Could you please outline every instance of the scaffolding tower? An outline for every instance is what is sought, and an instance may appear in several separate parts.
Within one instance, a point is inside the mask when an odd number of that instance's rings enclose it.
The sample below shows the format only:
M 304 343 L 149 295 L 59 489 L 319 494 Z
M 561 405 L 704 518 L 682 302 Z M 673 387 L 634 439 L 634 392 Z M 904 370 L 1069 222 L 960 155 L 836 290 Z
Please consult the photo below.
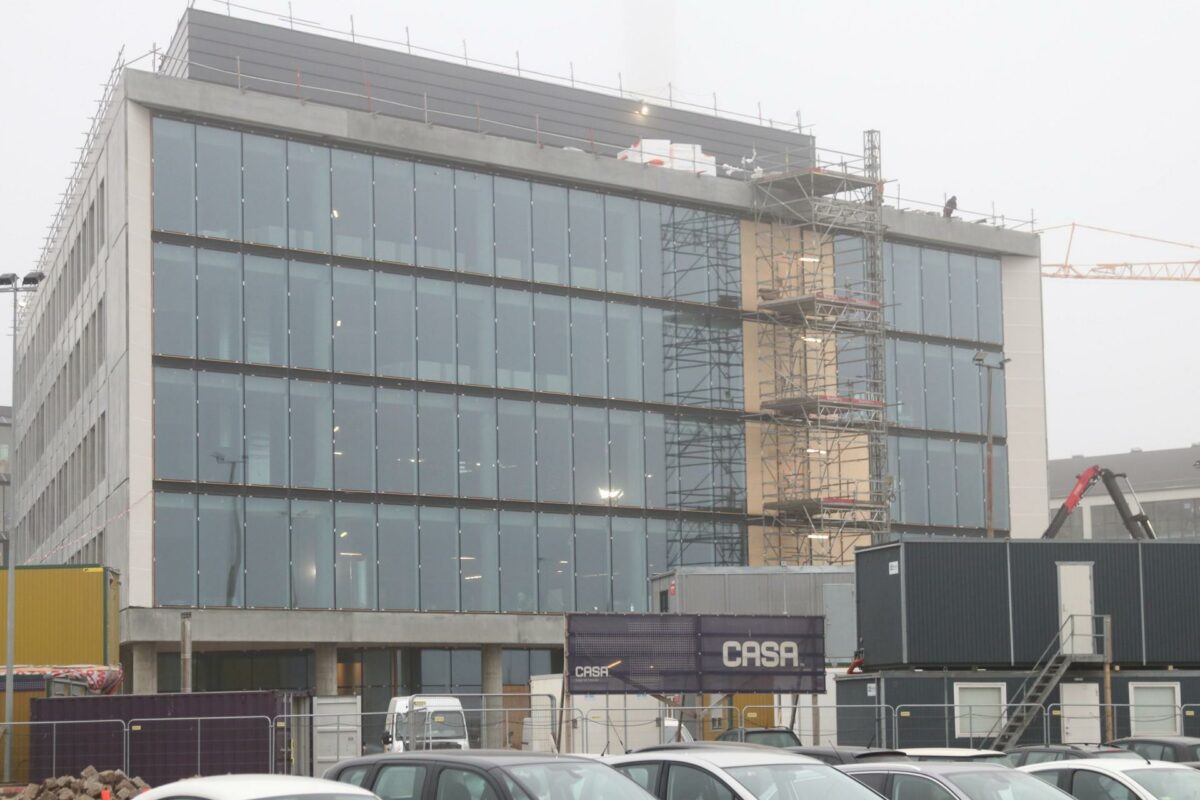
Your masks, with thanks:
M 847 564 L 856 546 L 873 543 L 887 529 L 890 485 L 887 477 L 882 245 L 882 189 L 879 132 L 866 131 L 862 155 L 820 165 L 811 150 L 797 158 L 787 154 L 774 163 L 760 158 L 750 180 L 755 188 L 755 251 L 756 303 L 752 313 L 757 329 L 759 409 L 751 416 L 758 423 L 762 481 L 763 564 Z

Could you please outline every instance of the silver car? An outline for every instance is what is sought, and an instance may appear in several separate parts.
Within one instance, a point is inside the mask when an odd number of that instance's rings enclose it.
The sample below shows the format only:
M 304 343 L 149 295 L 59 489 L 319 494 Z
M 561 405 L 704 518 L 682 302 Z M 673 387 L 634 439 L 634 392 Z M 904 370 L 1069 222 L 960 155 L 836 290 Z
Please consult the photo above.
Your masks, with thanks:
M 1019 769 L 1066 791 L 1079 800 L 1197 800 L 1200 796 L 1200 771 L 1180 764 L 1140 759 L 1082 759 L 1025 766 Z
M 1017 770 L 1000 765 L 967 761 L 952 762 L 885 762 L 842 765 L 838 768 L 890 800 L 1069 800 L 1069 795 L 1046 783 Z

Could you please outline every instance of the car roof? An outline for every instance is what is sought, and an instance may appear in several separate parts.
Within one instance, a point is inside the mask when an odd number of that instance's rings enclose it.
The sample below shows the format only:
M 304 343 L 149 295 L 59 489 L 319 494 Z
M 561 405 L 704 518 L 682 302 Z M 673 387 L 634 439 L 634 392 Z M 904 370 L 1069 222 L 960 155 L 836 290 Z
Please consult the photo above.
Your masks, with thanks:
M 866 772 L 897 771 L 936 775 L 983 771 L 1007 771 L 1012 768 L 1003 765 L 990 763 L 969 761 L 925 762 L 895 761 L 869 761 L 857 763 L 838 765 L 838 769 L 849 774 Z
M 324 794 L 348 795 L 370 798 L 377 797 L 370 792 L 359 787 L 327 780 L 299 776 L 254 774 L 248 775 L 223 775 L 187 779 L 158 787 L 138 797 L 148 800 L 159 798 L 186 796 L 201 798 L 219 798 L 223 800 L 252 800 L 266 796 Z
M 1060 752 L 1082 751 L 1089 752 L 1132 752 L 1126 749 L 1110 744 L 1067 744 L 1055 743 L 1053 744 L 1045 744 L 1023 745 L 1011 748 L 1007 752 L 1047 751 Z
M 1023 771 L 1036 772 L 1046 768 L 1060 768 L 1065 765 L 1097 771 L 1122 773 L 1136 770 L 1155 769 L 1184 769 L 1191 770 L 1191 767 L 1175 762 L 1136 759 L 1070 759 L 1066 760 L 1025 766 L 1017 768 Z
M 903 750 L 876 748 L 871 748 L 863 746 L 844 745 L 801 745 L 782 748 L 801 755 L 816 754 L 816 753 L 841 757 L 849 755 L 852 759 L 872 757 L 878 760 L 885 757 L 904 758 L 906 754 Z
M 1005 755 L 1002 751 L 983 749 L 940 747 L 919 747 L 917 748 L 900 748 L 905 754 L 919 756 L 931 756 L 953 758 L 967 758 L 975 756 Z
M 428 761 L 432 760 L 460 762 L 483 768 L 540 762 L 594 762 L 594 759 L 584 756 L 546 752 L 491 749 L 477 749 L 473 750 L 420 750 L 398 753 L 382 753 L 343 760 L 332 767 L 326 772 L 354 765 L 373 764 L 380 762 L 394 762 L 414 760 Z
M 702 740 L 687 742 L 670 742 L 644 746 L 628 752 L 635 753 L 681 750 L 736 749 L 746 749 L 756 752 L 776 752 L 782 749 L 786 751 L 791 748 L 779 748 L 752 742 L 732 741 L 716 741 Z
M 1200 744 L 1200 738 L 1187 736 L 1173 735 L 1165 735 L 1161 736 L 1138 736 L 1124 737 L 1120 739 L 1114 740 L 1114 742 L 1138 742 L 1159 743 L 1182 744 L 1187 745 Z
M 603 762 L 614 765 L 639 762 L 653 759 L 684 763 L 698 764 L 723 769 L 735 767 L 793 763 L 806 765 L 827 766 L 818 759 L 790 752 L 780 748 L 734 748 L 712 747 L 714 748 L 670 749 L 643 751 L 617 756 L 604 757 Z

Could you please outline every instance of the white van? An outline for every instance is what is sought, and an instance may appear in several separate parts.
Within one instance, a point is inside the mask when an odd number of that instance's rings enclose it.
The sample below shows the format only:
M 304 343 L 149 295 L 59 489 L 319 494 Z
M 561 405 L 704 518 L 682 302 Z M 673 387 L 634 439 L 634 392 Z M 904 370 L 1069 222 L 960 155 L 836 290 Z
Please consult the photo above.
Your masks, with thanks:
M 382 740 L 385 752 L 402 752 L 414 750 L 452 749 L 470 750 L 469 740 L 463 706 L 457 698 L 450 696 L 422 696 L 393 697 L 389 702 L 386 718 L 386 725 Z

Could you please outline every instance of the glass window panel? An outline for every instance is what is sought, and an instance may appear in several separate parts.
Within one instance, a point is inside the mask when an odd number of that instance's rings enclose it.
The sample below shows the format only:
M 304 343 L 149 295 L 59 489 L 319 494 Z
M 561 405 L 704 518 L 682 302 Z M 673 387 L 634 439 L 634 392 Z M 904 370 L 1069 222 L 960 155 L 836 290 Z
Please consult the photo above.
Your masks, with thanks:
M 607 435 L 606 413 L 605 409 L 574 407 L 573 412 L 574 484 L 576 503 L 609 505 L 612 492 L 610 485 L 607 460 Z
M 674 375 L 667 370 L 664 355 L 664 330 L 663 309 L 642 307 L 642 333 L 644 388 L 644 399 L 648 402 L 664 402 L 668 393 L 675 394 Z
M 1003 342 L 1002 313 L 1002 294 L 1000 260 L 992 258 L 978 257 L 976 261 L 978 306 L 979 310 L 979 337 L 982 341 L 999 344 Z
M 242 377 L 234 374 L 198 372 L 198 430 L 199 480 L 225 483 L 242 483 L 244 475 Z
M 154 176 L 153 181 L 154 225 L 155 229 L 188 233 L 195 233 L 195 128 L 192 124 L 156 117 L 152 122 Z
M 332 609 L 334 604 L 334 531 L 332 503 L 324 501 L 293 500 L 292 505 L 291 551 L 292 555 L 292 608 Z
M 453 509 L 422 507 L 419 512 L 420 558 L 420 589 L 421 609 L 427 611 L 456 611 L 459 607 L 459 564 L 457 511 Z
M 885 299 L 883 310 L 885 326 L 889 331 L 896 328 L 894 305 L 891 301 L 894 296 L 894 256 L 893 247 L 890 242 L 884 242 L 881 249 L 882 257 L 882 267 L 884 279 L 882 289 Z
M 242 353 L 241 335 L 243 322 L 242 303 L 242 260 L 240 254 L 200 249 L 197 253 L 197 306 L 203 312 L 198 315 L 198 357 L 232 361 L 240 360 Z
M 604 200 L 605 220 L 606 285 L 608 291 L 635 294 L 639 293 L 639 215 L 638 202 L 632 199 L 607 195 Z
M 195 250 L 188 247 L 154 243 L 154 353 L 191 357 L 195 355 L 196 337 L 196 281 Z
M 502 399 L 498 401 L 499 422 L 496 429 L 499 451 L 498 463 L 499 495 L 501 499 L 534 500 L 534 407 L 532 403 Z
M 668 504 L 673 507 L 710 509 L 714 504 L 713 455 L 712 424 L 706 421 L 687 418 L 676 419 L 677 430 L 668 429 L 669 452 L 673 458 L 668 461 L 668 470 L 674 469 L 679 479 L 679 490 L 674 502 L 668 493 Z
M 380 260 L 401 262 L 410 264 L 414 262 L 414 180 L 413 163 L 380 157 L 374 157 L 374 170 L 375 257 Z
M 898 490 L 901 498 L 902 522 L 909 524 L 921 525 L 929 523 L 926 440 L 912 437 L 898 437 L 898 448 L 900 476 Z
M 158 492 L 154 496 L 154 541 L 155 605 L 195 606 L 197 596 L 196 535 L 197 523 L 196 500 L 195 495 Z
M 958 525 L 965 527 L 983 528 L 985 524 L 984 501 L 984 446 L 980 443 L 958 441 L 955 445 Z
M 574 593 L 573 589 L 574 567 L 572 520 L 571 515 L 540 513 L 538 517 L 537 527 L 538 549 L 538 575 L 539 611 L 546 613 L 574 611 Z
M 375 320 L 376 330 L 376 361 L 378 375 L 398 377 L 416 377 L 416 302 L 414 277 L 377 272 L 375 276 L 375 288 L 377 315 Z
M 245 502 L 246 592 L 246 606 L 250 608 L 287 608 L 289 600 L 289 517 L 287 500 L 248 497 Z
M 611 591 L 610 546 L 609 521 L 607 517 L 575 516 L 575 561 L 578 566 L 576 578 L 576 609 L 582 612 L 604 612 L 612 609 Z
M 662 225 L 664 211 L 663 207 L 653 203 L 643 201 L 639 202 L 640 229 L 640 254 L 642 295 L 654 297 L 664 296 L 664 262 L 673 260 L 666 243 L 667 232 Z
M 281 365 L 287 364 L 288 312 L 288 275 L 286 260 L 248 255 L 244 256 L 244 293 L 246 306 L 254 312 L 245 316 L 245 360 L 250 363 Z
M 921 281 L 923 305 L 923 330 L 927 335 L 938 336 L 950 336 L 950 294 L 949 255 L 946 251 L 924 248 L 921 251 Z
M 418 278 L 417 283 L 417 329 L 418 377 L 423 380 L 455 381 L 455 285 L 447 281 L 424 278 Z
M 535 183 L 532 190 L 533 268 L 534 281 L 559 284 L 567 284 L 568 241 L 567 189 L 560 187 Z
M 573 393 L 583 395 L 606 396 L 606 376 L 605 372 L 606 354 L 604 304 L 600 301 L 571 298 L 571 356 Z
M 332 489 L 333 454 L 332 417 L 332 393 L 330 384 L 296 380 L 292 380 L 290 398 L 291 420 L 291 486 Z
M 244 239 L 249 242 L 283 247 L 287 245 L 287 184 L 286 143 L 281 139 L 243 134 L 242 141 L 243 165 L 243 199 Z
M 159 479 L 196 480 L 196 392 L 195 373 L 190 371 L 155 367 L 154 430 L 155 477 Z
M 571 502 L 572 495 L 570 406 L 537 402 L 536 409 L 537 499 L 542 502 Z
M 623 399 L 642 400 L 642 382 L 641 313 L 638 307 L 624 304 L 611 303 L 606 305 L 608 338 L 608 384 L 609 396 Z
M 527 280 L 532 279 L 532 232 L 531 228 L 532 212 L 531 186 L 528 182 L 497 176 L 494 180 L 495 212 L 495 243 L 496 275 Z
M 610 503 L 614 505 L 629 506 L 643 506 L 645 499 L 644 437 L 642 427 L 642 413 L 614 409 L 609 412 L 610 428 L 610 440 L 609 444 L 611 467 Z
M 956 491 L 954 442 L 948 440 L 930 439 L 927 444 L 928 454 L 929 504 L 930 524 L 937 525 L 952 526 L 958 523 L 956 509 Z
M 537 610 L 536 588 L 537 584 L 537 558 L 536 554 L 537 530 L 533 513 L 501 511 L 499 519 L 500 610 L 506 612 L 533 612 Z
M 719 523 L 715 523 L 715 537 L 717 549 L 718 563 L 726 565 L 746 565 L 745 538 L 741 526 L 734 523 Z
M 584 288 L 604 288 L 604 196 L 596 193 L 572 189 L 568 192 L 571 285 Z
M 896 362 L 896 420 L 899 425 L 920 428 L 925 426 L 924 377 L 923 349 L 921 343 L 902 340 L 897 340 L 895 344 Z
M 456 410 L 455 397 L 451 395 L 425 392 L 418 396 L 419 489 L 422 494 L 453 496 L 457 494 L 458 463 L 456 433 Z
M 981 381 L 981 368 L 973 362 L 974 350 L 963 348 L 952 348 L 955 427 L 958 432 L 979 434 L 983 432 L 982 416 L 983 412 Z
M 240 498 L 223 496 L 199 495 L 198 553 L 199 601 L 200 606 L 223 606 L 238 607 L 242 606 L 244 560 Z
M 372 163 L 371 155 L 340 150 L 332 150 L 332 202 L 333 250 L 334 254 L 369 258 L 373 256 Z
M 460 513 L 461 543 L 461 607 L 463 611 L 499 611 L 499 591 L 500 581 L 499 544 L 497 512 L 493 510 L 462 509 Z
M 645 612 L 647 608 L 647 555 L 645 521 L 640 519 L 612 518 L 612 559 L 613 611 L 618 613 L 633 612 Z
M 334 386 L 334 488 L 341 490 L 354 490 L 373 491 L 375 487 L 376 440 L 375 427 L 374 387 L 339 383 Z
M 664 349 L 665 366 L 674 373 L 677 389 L 674 396 L 668 394 L 668 401 L 686 405 L 706 406 L 711 404 L 713 395 L 712 379 L 712 340 L 705 317 L 700 314 L 691 312 L 679 312 L 667 323 Z
M 993 504 L 994 528 L 1001 530 L 1006 530 L 1010 528 L 1009 499 L 1009 480 L 1007 446 L 1002 444 L 995 444 L 993 448 L 993 489 L 994 493 Z
M 990 369 L 992 379 L 991 406 L 991 418 L 993 436 L 1005 437 L 1007 433 L 1006 420 L 1006 372 L 1002 369 Z M 989 354 L 988 361 L 994 364 L 1004 357 L 1000 354 Z M 987 375 L 983 377 L 986 388 Z
M 287 144 L 288 162 L 288 214 L 289 246 L 294 249 L 324 252 L 330 251 L 331 210 L 330 193 L 330 151 L 324 147 L 289 140 Z
M 460 271 L 488 274 L 494 274 L 492 176 L 457 169 L 454 173 L 455 189 L 455 266 Z
M 376 609 L 376 538 L 375 507 L 370 504 L 338 501 L 335 508 L 336 551 L 335 566 L 335 595 L 336 607 L 340 609 Z
M 646 523 L 647 547 L 647 579 L 652 576 L 665 573 L 679 565 L 677 559 L 672 560 L 667 521 L 659 519 L 648 519 Z
M 379 581 L 379 606 L 381 610 L 414 610 L 420 607 L 418 598 L 420 558 L 418 549 L 417 508 L 410 506 L 379 505 L 378 510 L 378 554 L 383 579 Z
M 458 284 L 457 289 L 457 315 L 458 338 L 457 342 L 458 383 L 490 386 L 496 383 L 496 364 L 495 313 L 493 287 L 467 284 Z
M 289 266 L 290 326 L 290 358 L 292 366 L 324 370 L 331 369 L 332 347 L 331 323 L 332 307 L 331 269 L 330 265 L 291 261 Z
M 502 387 L 528 389 L 533 389 L 533 295 L 528 292 L 496 288 L 496 339 L 497 385 Z
M 535 374 L 537 390 L 569 393 L 571 374 L 570 329 L 567 297 L 537 293 L 534 297 Z
M 205 126 L 197 126 L 196 133 L 197 231 L 199 235 L 237 240 L 241 238 L 241 198 L 242 194 L 241 175 L 241 136 L 240 132 Z
M 645 504 L 652 508 L 667 508 L 667 472 L 666 465 L 668 457 L 666 438 L 666 420 L 663 414 L 648 411 L 644 416 L 645 430 L 645 483 L 646 489 Z
M 892 254 L 891 289 L 892 314 L 894 327 L 898 330 L 917 333 L 921 331 L 921 290 L 920 251 L 918 247 L 893 243 L 891 247 Z
M 454 268 L 454 200 L 453 171 L 447 168 L 421 164 L 415 166 L 416 200 L 416 224 L 417 264 L 430 267 Z
M 374 338 L 375 334 L 373 276 L 373 271 L 335 267 L 332 271 L 333 287 L 333 328 L 334 370 L 341 372 L 371 374 L 374 370 Z
M 681 555 L 680 560 L 682 565 L 711 565 L 716 563 L 715 542 L 715 531 L 713 523 L 689 520 L 677 523 L 681 527 L 680 538 Z
M 248 484 L 284 486 L 288 484 L 288 460 L 289 452 L 288 429 L 288 389 L 286 380 L 266 377 L 245 376 L 245 420 L 246 476 Z
M 459 400 L 459 494 L 463 496 L 495 498 L 497 493 L 497 435 L 496 400 L 492 398 L 463 396 Z
M 674 265 L 667 264 L 668 270 L 666 279 L 667 295 L 673 298 L 695 302 L 706 302 L 710 301 L 709 278 L 711 267 L 709 259 L 709 240 L 708 225 L 711 215 L 695 209 L 676 207 L 671 210 L 667 228 L 669 236 L 669 246 L 674 256 Z
M 900 478 L 898 437 L 888 436 L 888 473 L 890 482 L 888 488 L 890 496 L 890 516 L 893 521 L 899 521 L 904 517 L 900 501 L 899 482 Z
M 838 394 L 843 397 L 872 400 L 878 399 L 875 387 L 870 378 L 868 340 L 865 336 L 846 334 L 831 336 L 836 353 Z
M 953 396 L 951 368 L 951 347 L 926 343 L 924 347 L 925 375 L 926 427 L 938 430 L 953 430 Z
M 412 391 L 384 388 L 377 388 L 378 487 L 381 492 L 416 493 L 418 460 L 416 428 L 416 396 Z
M 978 324 L 978 306 L 976 294 L 976 281 L 975 260 L 974 256 L 952 253 L 949 260 L 951 315 L 951 334 L 954 338 L 975 340 L 979 339 Z

